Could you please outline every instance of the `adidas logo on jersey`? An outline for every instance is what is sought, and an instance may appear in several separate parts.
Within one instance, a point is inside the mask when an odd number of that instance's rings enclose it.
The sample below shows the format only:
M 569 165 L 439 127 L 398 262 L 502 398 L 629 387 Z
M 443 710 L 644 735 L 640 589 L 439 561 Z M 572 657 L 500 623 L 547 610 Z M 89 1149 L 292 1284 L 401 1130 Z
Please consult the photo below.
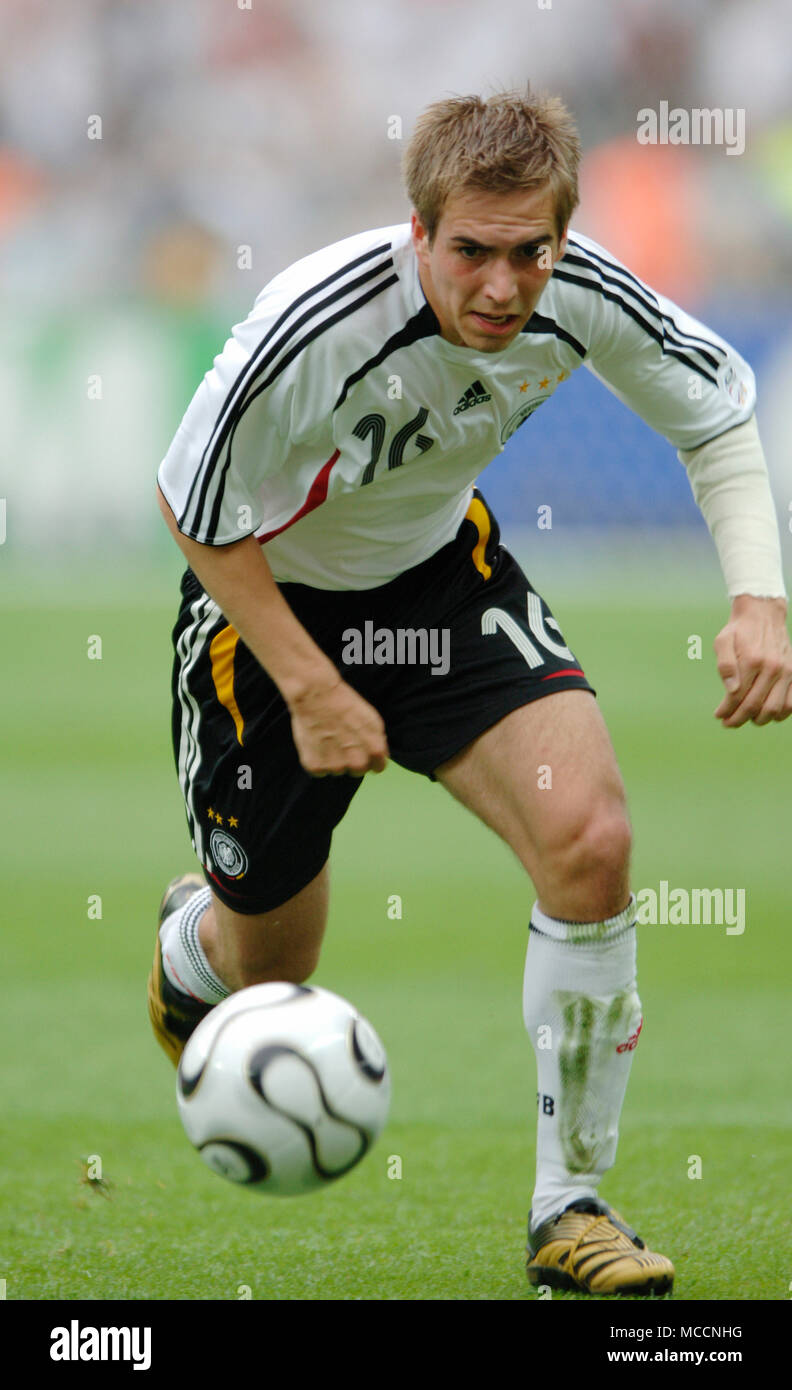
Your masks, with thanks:
M 473 407 L 491 400 L 491 394 L 485 391 L 483 384 L 477 379 L 467 389 L 460 398 L 453 412 L 456 415 Z

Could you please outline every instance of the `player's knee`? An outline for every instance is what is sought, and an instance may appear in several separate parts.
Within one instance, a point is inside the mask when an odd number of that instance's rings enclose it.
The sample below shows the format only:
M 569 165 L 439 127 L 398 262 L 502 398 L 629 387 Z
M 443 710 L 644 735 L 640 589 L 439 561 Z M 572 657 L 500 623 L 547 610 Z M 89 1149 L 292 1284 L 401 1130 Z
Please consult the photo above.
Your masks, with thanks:
M 590 880 L 599 884 L 620 881 L 627 872 L 632 845 L 632 833 L 625 806 L 616 801 L 594 808 L 578 827 L 567 848 L 567 872 L 574 878 Z
M 547 874 L 560 885 L 589 885 L 593 896 L 607 899 L 611 892 L 623 895 L 623 884 L 628 872 L 632 841 L 631 829 L 625 805 L 619 800 L 609 800 L 590 807 L 569 818 L 558 829 L 544 857 L 544 867 Z

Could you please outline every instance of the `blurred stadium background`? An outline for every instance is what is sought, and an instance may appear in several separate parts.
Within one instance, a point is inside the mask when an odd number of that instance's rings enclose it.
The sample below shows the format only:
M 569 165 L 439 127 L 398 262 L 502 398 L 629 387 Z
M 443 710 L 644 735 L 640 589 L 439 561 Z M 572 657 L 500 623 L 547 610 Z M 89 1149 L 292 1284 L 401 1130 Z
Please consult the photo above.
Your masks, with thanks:
M 391 224 L 408 216 L 398 174 L 404 139 L 388 139 L 388 117 L 399 115 L 406 139 L 418 110 L 440 95 L 524 83 L 561 93 L 579 120 L 586 156 L 577 229 L 600 240 L 643 278 L 736 343 L 760 376 L 760 422 L 789 554 L 792 460 L 787 443 L 787 384 L 792 365 L 792 119 L 789 88 L 792 12 L 785 0 L 668 0 L 568 0 L 549 9 L 501 0 L 485 11 L 471 0 L 340 0 L 258 0 L 246 11 L 231 0 L 64 0 L 54 9 L 42 0 L 6 0 L 3 9 L 5 63 L 0 104 L 0 391 L 3 493 L 7 498 L 6 563 L 35 566 L 104 550 L 148 564 L 169 544 L 152 501 L 152 477 L 199 379 L 262 285 L 293 259 L 365 227 Z M 518 432 L 482 486 L 506 527 L 528 526 L 547 550 L 548 535 L 535 533 L 537 504 L 553 506 L 554 548 L 575 528 L 700 532 L 703 528 L 675 453 L 581 370 L 568 390 Z M 682 106 L 746 108 L 747 148 L 738 158 L 717 147 L 638 146 L 636 112 L 663 100 Z M 102 116 L 101 139 L 88 139 L 89 118 Z M 238 269 L 239 247 L 250 247 L 250 268 Z
M 368 781 L 336 837 L 332 923 L 317 982 L 347 994 L 372 1018 L 388 1045 L 395 1079 L 394 1118 L 377 1156 L 330 1194 L 265 1210 L 203 1171 L 178 1127 L 169 1071 L 148 1033 L 143 994 L 159 891 L 191 858 L 168 742 L 169 636 L 181 563 L 153 500 L 156 468 L 202 375 L 263 284 L 293 259 L 356 231 L 405 219 L 394 114 L 408 137 L 416 112 L 438 96 L 524 83 L 560 93 L 577 116 L 585 148 L 582 204 L 574 223 L 734 343 L 758 372 L 760 415 L 790 575 L 792 307 L 792 12 L 786 0 L 556 0 L 548 10 L 521 0 L 253 0 L 249 11 L 230 0 L 3 0 L 0 106 L 0 498 L 6 499 L 0 614 L 4 670 L 1 826 L 6 917 L 0 1082 L 11 1122 L 0 1139 L 0 1233 L 8 1298 L 233 1298 L 249 1282 L 255 1297 L 526 1298 L 519 1258 L 532 1169 L 533 1060 L 519 1021 L 519 997 L 530 886 L 505 849 L 436 789 L 395 769 Z M 625 1111 L 619 1165 L 603 1192 L 678 1262 L 680 1298 L 789 1298 L 792 1252 L 778 1224 L 788 1193 L 789 725 L 725 736 L 711 716 L 720 695 L 709 643 L 728 612 L 716 557 L 674 452 L 583 371 L 514 437 L 481 486 L 594 679 L 620 757 L 636 830 L 635 884 L 744 885 L 748 904 L 745 936 L 707 929 L 645 929 L 639 946 L 647 1024 Z M 746 109 L 747 149 L 637 146 L 637 111 L 669 105 Z M 85 1184 L 85 1157 L 99 1153 L 112 1201 Z M 387 1153 L 403 1153 L 408 1182 L 385 1180 Z M 404 921 L 387 920 L 385 896 L 404 894 Z M 687 1181 L 689 1154 L 703 1155 L 705 1182 Z M 104 636 L 103 661 L 86 660 L 88 634 Z M 703 635 L 704 660 L 687 661 L 689 633 Z M 536 530 L 537 506 L 550 504 L 553 531 Z M 102 140 L 87 138 L 93 116 L 102 117 Z M 102 919 L 85 911 L 101 895 Z

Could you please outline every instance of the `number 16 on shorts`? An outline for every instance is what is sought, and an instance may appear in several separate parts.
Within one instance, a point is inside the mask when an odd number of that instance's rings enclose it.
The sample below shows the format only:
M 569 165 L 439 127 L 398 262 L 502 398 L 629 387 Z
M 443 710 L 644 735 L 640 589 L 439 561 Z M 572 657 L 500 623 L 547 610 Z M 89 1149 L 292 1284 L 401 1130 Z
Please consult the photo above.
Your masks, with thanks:
M 493 635 L 499 628 L 512 641 L 532 670 L 544 664 L 546 659 L 511 615 L 502 608 L 490 607 L 481 616 L 481 630 L 483 635 Z M 548 625 L 561 635 L 556 619 L 549 617 L 546 625 L 542 611 L 541 599 L 536 592 L 529 591 L 527 595 L 527 618 L 529 630 L 538 643 L 548 652 L 557 658 L 575 664 L 575 671 L 579 670 L 574 656 L 570 649 L 560 641 L 556 641 L 547 630 Z

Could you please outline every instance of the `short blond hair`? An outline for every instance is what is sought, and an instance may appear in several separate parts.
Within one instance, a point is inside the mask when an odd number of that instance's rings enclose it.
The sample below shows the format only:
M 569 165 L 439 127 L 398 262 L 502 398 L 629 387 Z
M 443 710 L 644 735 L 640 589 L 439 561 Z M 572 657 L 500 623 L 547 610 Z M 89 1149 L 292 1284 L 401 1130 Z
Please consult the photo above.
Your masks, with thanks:
M 511 192 L 549 185 L 554 197 L 559 238 L 579 201 L 578 175 L 581 147 L 575 121 L 559 97 L 506 91 L 484 99 L 477 95 L 449 98 L 433 103 L 420 115 L 404 155 L 402 170 L 407 193 L 432 242 L 444 208 L 449 198 L 471 188 L 491 192 Z

